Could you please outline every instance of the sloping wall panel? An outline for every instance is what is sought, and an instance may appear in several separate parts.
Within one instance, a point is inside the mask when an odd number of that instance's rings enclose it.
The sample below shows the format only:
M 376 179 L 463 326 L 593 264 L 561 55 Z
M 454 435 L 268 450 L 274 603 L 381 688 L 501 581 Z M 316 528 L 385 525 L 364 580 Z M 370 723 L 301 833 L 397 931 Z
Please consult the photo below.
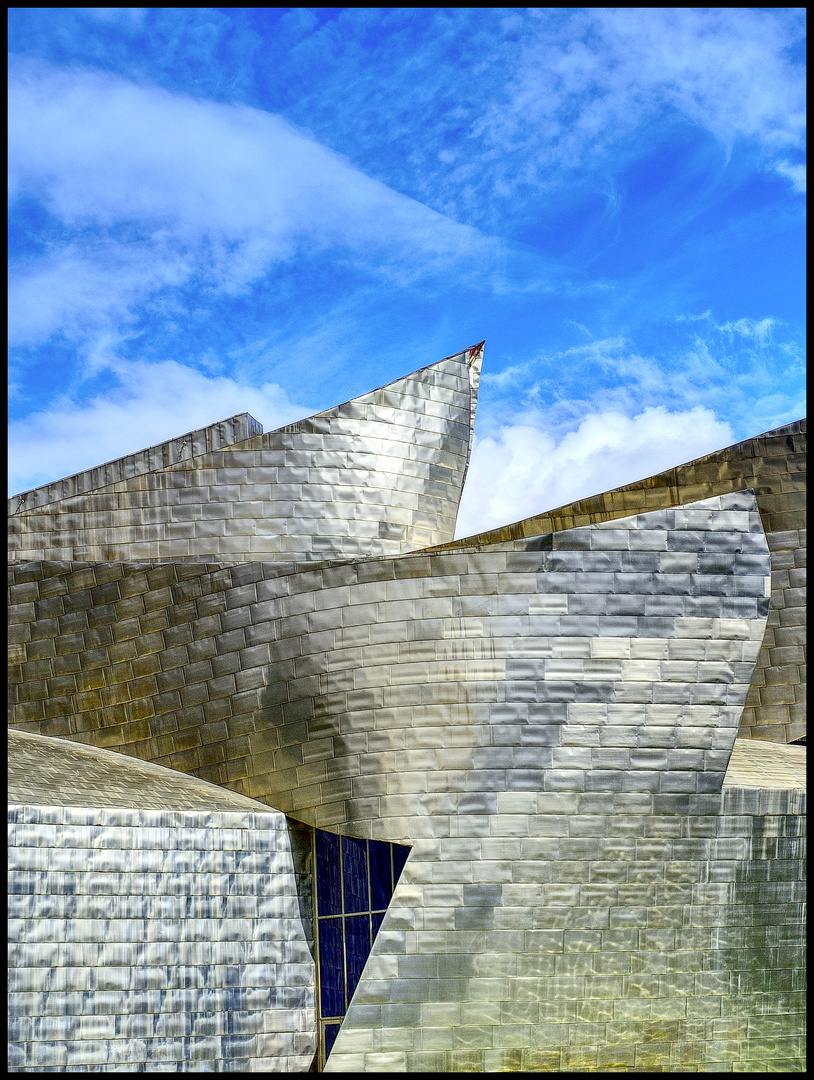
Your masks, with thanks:
M 308 1071 L 316 1049 L 314 964 L 302 924 L 290 840 L 284 815 L 188 777 L 62 741 L 12 732 L 9 787 L 9 1067 L 11 1071 Z
M 488 532 L 448 544 L 448 548 L 494 543 L 607 521 L 657 508 L 664 508 L 743 489 L 754 490 L 772 558 L 772 588 L 769 620 L 741 722 L 740 737 L 787 743 L 806 735 L 805 625 L 806 621 L 806 469 L 807 421 L 803 419 L 754 437 L 659 474 Z
M 14 507 L 9 639 L 12 736 L 19 739 L 62 736 L 62 756 L 120 751 L 117 781 L 105 785 L 88 763 L 86 781 L 38 766 L 43 790 L 18 782 L 22 816 L 15 817 L 20 880 L 14 955 L 25 986 L 13 1017 L 16 1055 L 57 1054 L 49 1069 L 100 1068 L 119 1053 L 139 1069 L 304 1068 L 317 1026 L 330 1071 L 756 1071 L 803 1068 L 802 750 L 784 746 L 783 768 L 762 768 L 756 741 L 731 769 L 737 729 L 770 740 L 797 735 L 803 539 L 799 423 L 634 485 L 467 541 L 449 541 L 470 450 L 481 345 L 282 431 L 182 450 L 174 441 L 152 458 L 33 497 L 34 508 Z M 288 837 L 317 827 L 341 834 L 350 853 L 365 839 L 409 845 L 410 853 L 365 965 L 358 949 L 344 966 L 356 987 L 343 1020 L 338 1002 L 320 1016 L 313 969 L 292 957 L 314 928 L 285 883 L 290 924 L 233 926 L 218 903 L 267 895 L 257 873 L 311 889 L 307 857 L 278 873 L 285 841 L 280 810 L 290 815 Z M 100 971 L 152 969 L 159 954 L 192 981 L 118 1012 L 120 1027 L 91 1026 L 58 995 L 92 992 Z M 80 942 L 70 922 L 86 894 L 115 895 L 117 904 L 138 893 L 145 914 L 125 912 Z M 198 988 L 215 993 L 238 984 L 283 994 L 224 1004 L 226 1029 L 200 1030 Z M 278 837 L 257 840 L 250 822 L 228 843 L 232 806 L 201 808 L 183 786 L 203 782 Z M 192 905 L 157 950 L 153 909 L 173 880 Z M 128 822 L 105 818 L 108 787 L 124 800 Z M 72 793 L 51 824 L 48 786 Z M 180 1000 L 191 1021 L 166 1020 L 163 1001 Z M 148 1031 L 124 1018 L 142 1006 L 154 1020 Z M 46 1023 L 51 991 L 69 1022 Z M 151 762 L 177 769 L 168 794 Z M 164 990 L 121 983 L 114 994 Z M 60 897 L 50 915 L 38 897 Z
M 114 463 L 107 470 L 114 479 L 87 491 L 82 476 L 10 499 L 9 556 L 17 560 L 110 561 L 114 560 L 201 559 L 230 562 L 270 559 L 289 561 L 400 553 L 451 539 L 468 461 L 483 348 L 477 345 L 354 400 L 287 427 L 200 451 L 201 438 L 180 449 L 181 439 L 133 457 L 153 462 L 149 471 Z M 87 475 L 101 479 L 104 467 Z

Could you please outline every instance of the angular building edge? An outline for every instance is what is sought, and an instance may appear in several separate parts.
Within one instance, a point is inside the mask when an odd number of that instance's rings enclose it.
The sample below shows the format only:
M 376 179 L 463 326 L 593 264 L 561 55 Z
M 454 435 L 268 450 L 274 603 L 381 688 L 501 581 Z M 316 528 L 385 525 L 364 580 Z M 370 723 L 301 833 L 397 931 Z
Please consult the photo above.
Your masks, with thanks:
M 8 1071 L 194 1071 L 198 1069 L 307 1072 L 317 1049 L 315 967 L 298 891 L 296 858 L 287 821 L 280 812 L 184 774 L 67 741 L 9 731 L 9 892 Z
M 160 991 L 123 981 L 114 989 L 94 982 L 118 954 L 134 973 L 167 948 L 135 934 L 75 941 L 72 919 L 86 902 L 81 869 L 122 897 L 122 924 L 175 902 L 161 892 L 135 900 L 126 875 L 197 873 L 185 886 L 197 914 L 168 918 L 178 971 L 212 963 L 202 985 L 234 962 L 234 928 L 197 927 L 199 894 L 246 924 L 243 979 L 292 990 L 284 1002 L 265 1000 L 262 1036 L 242 1006 L 217 1051 L 254 1069 L 304 1071 L 313 1048 L 315 982 L 304 953 L 282 826 L 264 841 L 245 821 L 240 859 L 212 834 L 227 833 L 242 810 L 163 810 L 215 782 L 226 801 L 249 799 L 251 820 L 292 818 L 347 836 L 410 844 L 412 849 L 327 1063 L 325 1071 L 804 1071 L 803 836 L 805 797 L 793 771 L 804 752 L 787 747 L 783 790 L 744 785 L 759 749 L 733 763 L 734 740 L 759 667 L 786 675 L 797 625 L 799 531 L 779 528 L 796 520 L 798 431 L 779 430 L 746 442 L 738 455 L 681 466 L 682 497 L 656 484 L 654 505 L 625 505 L 613 491 L 594 518 L 506 535 L 410 548 L 407 537 L 370 537 L 275 553 L 273 561 L 219 549 L 208 565 L 191 553 L 150 559 L 19 562 L 10 566 L 14 717 L 13 743 L 34 747 L 45 733 L 60 761 L 16 786 L 31 802 L 12 812 L 15 840 L 14 1067 L 66 1070 L 84 1065 L 83 1042 L 107 1038 L 110 994 L 142 994 L 132 1011 L 148 1015 L 155 1050 L 197 1057 L 213 1057 L 199 1029 L 164 1031 Z M 415 456 L 400 459 L 444 522 L 467 469 L 482 348 L 476 346 L 418 372 L 416 401 L 432 393 L 455 414 L 416 412 Z M 207 468 L 303 468 L 302 452 L 338 453 L 334 436 L 353 441 L 358 424 L 398 417 L 400 402 L 391 390 L 412 375 L 325 413 L 207 455 Z M 42 808 L 51 783 L 79 802 L 109 764 L 128 800 L 149 775 L 155 809 Z M 81 1003 L 60 1036 L 39 1017 L 43 975 L 63 962 L 78 981 L 46 988 Z M 294 918 L 267 955 L 248 901 L 259 897 Z M 142 1017 L 124 1026 L 133 1068 L 148 1070 Z M 209 1009 L 191 979 L 194 988 L 175 990 L 186 1016 Z M 235 454 L 258 451 L 284 455 L 281 463 L 240 464 Z M 236 908 L 219 892 L 222 875 L 233 875 Z M 89 783 L 71 773 L 71 759 L 84 756 Z M 43 967 L 42 925 L 57 951 Z M 215 950 L 196 952 L 188 927 Z M 86 994 L 96 995 L 88 1020 L 79 1014 Z M 172 463 L 158 472 L 168 479 L 186 468 Z M 388 456 L 375 435 L 368 452 Z M 233 474 L 214 487 L 226 496 Z
M 807 420 L 803 418 L 639 481 L 580 500 L 515 523 L 441 545 L 439 550 L 479 547 L 600 523 L 653 509 L 679 506 L 698 499 L 744 489 L 754 490 L 772 556 L 772 600 L 768 626 L 741 724 L 740 736 L 782 743 L 795 742 L 806 734 L 805 624 L 806 620 L 806 466 Z
M 273 431 L 237 438 L 237 431 L 217 434 L 223 426 L 258 425 L 246 414 L 185 437 L 10 499 L 9 558 L 18 561 L 53 559 L 64 561 L 200 560 L 241 562 L 273 559 L 287 561 L 394 554 L 451 539 L 470 452 L 482 345 L 448 357 L 341 405 Z

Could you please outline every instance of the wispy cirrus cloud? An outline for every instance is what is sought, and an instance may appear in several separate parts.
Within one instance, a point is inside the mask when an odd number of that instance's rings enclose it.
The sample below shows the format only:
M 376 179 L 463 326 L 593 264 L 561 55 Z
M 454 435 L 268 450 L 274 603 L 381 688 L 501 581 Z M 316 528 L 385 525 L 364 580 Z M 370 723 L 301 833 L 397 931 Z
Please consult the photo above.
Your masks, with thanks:
M 652 147 L 670 125 L 684 124 L 711 135 L 728 153 L 737 141 L 755 150 L 755 164 L 799 184 L 804 132 L 805 67 L 800 51 L 806 34 L 802 9 L 695 8 L 369 9 L 137 9 L 138 15 L 98 18 L 91 9 L 63 9 L 59 35 L 85 63 L 106 66 L 115 61 L 136 75 L 169 87 L 196 85 L 202 97 L 258 103 L 265 93 L 280 103 L 278 110 L 345 154 L 363 171 L 453 217 L 495 231 L 529 211 L 523 194 L 573 185 L 575 175 L 604 187 L 624 158 Z M 26 17 L 43 48 L 53 48 L 51 36 Z
M 807 189 L 807 171 L 805 165 L 793 163 L 785 160 L 782 160 L 775 163 L 774 168 L 777 173 L 790 181 L 794 190 L 801 194 L 805 194 Z
M 32 199 L 47 211 L 49 223 L 36 248 L 19 256 L 12 267 L 11 333 L 14 343 L 33 344 L 56 332 L 79 335 L 110 317 L 121 318 L 133 304 L 163 289 L 191 284 L 234 296 L 293 257 L 330 251 L 390 281 L 402 284 L 456 265 L 467 274 L 496 247 L 490 240 L 366 176 L 345 159 L 277 116 L 243 105 L 203 101 L 108 74 L 21 62 L 13 64 L 10 91 L 10 196 L 13 204 Z
M 99 425 L 107 457 L 178 433 L 178 419 L 162 410 L 162 379 L 202 406 L 187 428 L 222 416 L 219 391 L 241 411 L 251 387 L 286 386 L 288 403 L 303 398 L 322 408 L 486 336 L 489 346 L 467 500 L 484 477 L 509 500 L 503 515 L 525 515 L 524 490 L 543 502 L 571 500 L 576 494 L 523 473 L 524 454 L 561 463 L 560 475 L 603 488 L 651 472 L 654 422 L 678 461 L 792 419 L 804 412 L 799 251 L 803 163 L 804 13 L 794 9 L 156 9 L 12 9 L 13 40 L 20 56 L 11 64 L 11 316 L 16 414 L 47 431 L 55 460 L 43 480 L 84 465 L 63 465 L 76 432 Z M 152 408 L 167 421 L 147 438 L 127 427 L 127 401 L 146 419 Z M 21 429 L 15 447 L 36 458 Z
M 358 164 L 376 161 L 377 176 L 452 216 L 496 230 L 528 216 L 530 200 L 539 216 L 539 193 L 566 195 L 576 180 L 601 196 L 613 190 L 613 175 L 682 126 L 710 136 L 728 157 L 736 143 L 750 148 L 756 168 L 785 176 L 797 186 L 799 165 L 792 159 L 804 149 L 805 67 L 794 51 L 805 39 L 804 15 L 793 9 L 608 8 L 545 9 L 469 12 L 459 17 L 443 11 L 369 9 L 363 16 L 347 10 L 306 37 L 288 61 L 293 66 L 331 56 L 325 80 L 313 85 L 290 108 L 326 137 L 340 141 Z M 349 109 L 338 121 L 328 99 L 342 85 Z M 360 18 L 375 46 L 361 51 L 356 45 Z M 618 192 L 605 209 L 618 209 Z M 413 74 L 405 84 L 404 68 Z
M 667 323 L 644 327 L 641 342 L 624 336 L 606 337 L 558 351 L 546 351 L 520 365 L 512 365 L 505 380 L 499 375 L 484 380 L 484 432 L 490 435 L 514 415 L 530 417 L 533 425 L 559 436 L 576 427 L 588 414 L 612 411 L 631 416 L 658 405 L 679 413 L 698 408 L 712 409 L 719 417 L 731 417 L 732 430 L 741 438 L 805 415 L 805 348 L 797 333 L 780 320 L 770 317 L 717 321 L 709 310 L 699 315 L 681 315 Z M 659 347 L 649 347 L 654 339 Z

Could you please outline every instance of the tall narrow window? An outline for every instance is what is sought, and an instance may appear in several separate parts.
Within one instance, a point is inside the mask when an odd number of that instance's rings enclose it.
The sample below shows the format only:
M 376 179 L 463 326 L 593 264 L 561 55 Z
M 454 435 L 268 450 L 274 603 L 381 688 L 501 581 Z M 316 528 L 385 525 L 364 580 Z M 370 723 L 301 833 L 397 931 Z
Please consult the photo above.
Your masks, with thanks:
M 341 1023 L 357 985 L 410 850 L 407 846 L 340 836 L 314 829 L 315 898 L 318 971 L 319 1041 L 318 1066 L 321 1070 L 338 1034 Z

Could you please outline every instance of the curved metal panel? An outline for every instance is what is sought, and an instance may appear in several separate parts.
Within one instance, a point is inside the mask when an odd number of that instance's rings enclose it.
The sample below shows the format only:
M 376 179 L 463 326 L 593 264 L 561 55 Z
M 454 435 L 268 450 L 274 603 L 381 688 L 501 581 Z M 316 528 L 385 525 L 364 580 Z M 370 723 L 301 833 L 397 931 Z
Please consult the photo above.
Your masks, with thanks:
M 482 343 L 363 396 L 282 429 L 198 453 L 176 451 L 157 456 L 150 471 L 111 468 L 116 480 L 48 503 L 36 506 L 35 491 L 25 503 L 10 501 L 9 556 L 15 560 L 89 560 L 209 559 L 229 563 L 269 559 L 287 561 L 395 554 L 451 540 L 468 460 L 483 347 Z
M 753 488 L 772 557 L 772 586 L 770 615 L 740 725 L 740 737 L 788 743 L 806 735 L 805 625 L 806 621 L 806 475 L 807 423 L 804 418 L 642 480 L 448 545 L 449 549 L 475 545 L 483 545 L 602 522 L 658 508 L 666 508 L 738 490 Z
M 11 589 L 22 632 L 12 720 L 33 730 L 109 746 L 224 784 L 325 828 L 351 821 L 361 836 L 400 841 L 408 834 L 373 833 L 391 818 L 424 813 L 408 794 L 424 799 L 432 782 L 453 801 L 467 772 L 491 774 L 502 789 L 515 783 L 515 768 L 544 791 L 557 782 L 602 785 L 626 776 L 627 790 L 646 790 L 656 773 L 660 783 L 712 782 L 724 772 L 756 652 L 754 634 L 765 626 L 767 551 L 752 493 L 742 493 L 530 541 L 513 542 L 493 550 L 442 552 L 289 571 L 271 565 L 222 568 L 212 573 L 206 566 L 115 564 L 81 567 L 38 566 L 42 581 L 21 581 Z M 673 754 L 649 770 L 646 756 L 608 750 L 554 752 L 572 722 L 582 727 L 590 716 L 592 729 L 604 724 L 642 750 L 671 730 Z M 716 729 L 718 742 L 699 748 L 695 728 Z M 378 782 L 371 767 L 380 743 L 388 750 Z M 488 748 L 500 730 L 505 743 L 490 766 Z M 85 612 L 97 607 L 92 628 Z M 443 759 L 452 739 L 458 750 Z
M 62 503 L 66 538 L 80 530 L 90 546 L 40 549 L 84 551 L 89 562 L 19 563 L 12 568 L 11 648 L 14 724 L 168 765 L 287 811 L 304 821 L 353 837 L 410 843 L 412 850 L 367 962 L 350 964 L 358 984 L 327 1063 L 328 1071 L 689 1070 L 716 1068 L 801 1068 L 802 790 L 752 790 L 723 783 L 769 610 L 769 554 L 760 518 L 772 498 L 769 464 L 751 470 L 707 459 L 640 503 L 627 489 L 589 501 L 586 517 L 535 529 L 533 522 L 439 548 L 449 538 L 469 452 L 481 351 L 479 346 L 308 421 L 157 469 Z M 101 552 L 125 551 L 142 562 L 97 562 Z M 772 514 L 797 513 L 796 504 L 774 500 Z M 731 492 L 755 475 L 759 490 Z
M 10 740 L 9 819 L 9 1067 L 11 1071 L 308 1071 L 316 1048 L 314 965 L 301 920 L 288 827 L 283 814 L 201 781 L 108 752 L 12 731 Z

